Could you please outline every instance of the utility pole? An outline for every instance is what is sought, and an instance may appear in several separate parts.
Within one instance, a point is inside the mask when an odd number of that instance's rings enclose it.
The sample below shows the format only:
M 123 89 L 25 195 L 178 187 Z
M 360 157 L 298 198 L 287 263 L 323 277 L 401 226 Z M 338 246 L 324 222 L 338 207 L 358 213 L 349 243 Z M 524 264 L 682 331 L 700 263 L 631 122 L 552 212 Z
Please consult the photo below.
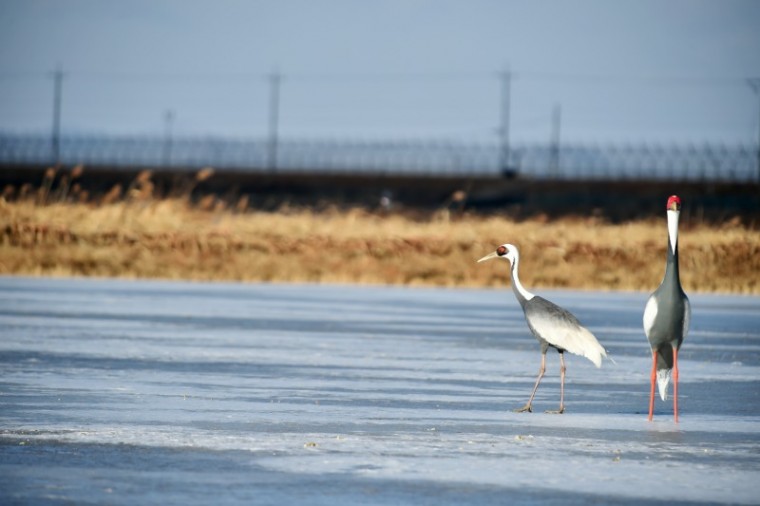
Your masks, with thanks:
M 274 172 L 277 168 L 278 140 L 279 106 L 279 100 L 281 77 L 280 73 L 275 69 L 269 77 L 270 85 L 269 118 L 269 135 L 268 158 L 268 167 L 270 171 Z
M 760 78 L 753 78 L 747 80 L 748 84 L 752 89 L 758 98 L 758 109 L 759 113 L 758 130 L 758 141 L 756 157 L 758 182 L 760 185 Z
M 501 87 L 501 95 L 500 134 L 500 170 L 503 175 L 511 173 L 510 162 L 510 139 L 509 141 L 510 117 L 511 85 L 512 73 L 507 67 L 500 75 Z
M 172 129 L 175 115 L 172 109 L 166 109 L 164 116 L 165 126 L 163 152 L 163 164 L 166 168 L 171 164 L 172 146 L 173 139 L 172 138 Z
M 553 109 L 552 120 L 551 150 L 550 169 L 551 176 L 556 179 L 559 177 L 560 157 L 560 140 L 561 118 L 561 105 L 556 103 Z
M 53 162 L 57 165 L 60 161 L 60 128 L 61 110 L 62 88 L 63 79 L 64 75 L 60 65 L 53 73 L 54 86 L 53 119 L 51 145 Z

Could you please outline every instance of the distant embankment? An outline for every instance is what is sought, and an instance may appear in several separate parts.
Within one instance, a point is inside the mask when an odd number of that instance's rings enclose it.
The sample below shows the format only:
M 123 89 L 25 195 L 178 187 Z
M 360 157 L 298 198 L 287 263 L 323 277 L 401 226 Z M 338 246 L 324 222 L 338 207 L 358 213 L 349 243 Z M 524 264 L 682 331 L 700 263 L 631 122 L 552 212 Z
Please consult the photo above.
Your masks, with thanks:
M 247 196 L 248 207 L 273 211 L 285 205 L 313 207 L 338 206 L 358 206 L 372 209 L 384 206 L 409 209 L 439 209 L 445 207 L 482 212 L 499 211 L 515 217 L 537 216 L 594 215 L 617 221 L 660 216 L 663 210 L 663 198 L 676 192 L 689 204 L 683 208 L 692 218 L 709 222 L 719 222 L 738 217 L 743 222 L 754 227 L 760 226 L 760 185 L 753 183 L 688 181 L 626 180 L 559 180 L 473 175 L 433 175 L 325 174 L 290 171 L 286 173 L 238 171 L 233 170 L 217 171 L 208 179 L 194 182 L 196 171 L 170 168 L 152 171 L 153 196 L 160 197 L 189 191 L 194 199 L 212 193 L 231 201 Z M 105 194 L 118 184 L 125 192 L 144 169 L 87 166 L 75 183 L 92 197 Z M 37 189 L 42 184 L 47 165 L 5 165 L 0 168 L 0 185 L 8 191 L 17 191 L 25 184 Z M 68 167 L 58 172 L 64 176 Z

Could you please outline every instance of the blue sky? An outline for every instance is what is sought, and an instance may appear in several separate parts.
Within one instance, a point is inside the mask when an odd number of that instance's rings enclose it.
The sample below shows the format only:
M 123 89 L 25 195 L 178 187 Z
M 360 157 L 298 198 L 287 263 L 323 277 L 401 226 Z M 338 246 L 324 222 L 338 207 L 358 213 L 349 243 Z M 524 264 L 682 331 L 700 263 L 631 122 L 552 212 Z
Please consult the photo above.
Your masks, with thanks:
M 552 107 L 562 105 L 562 140 L 592 142 L 757 142 L 760 105 L 745 79 L 760 76 L 760 1 L 608 1 L 604 0 L 560 1 L 433 0 L 377 1 L 248 1 L 136 0 L 126 2 L 91 0 L 1 0 L 0 5 L 0 131 L 50 132 L 52 119 L 52 70 L 60 64 L 64 70 L 62 126 L 64 132 L 156 134 L 163 132 L 165 111 L 174 110 L 177 135 L 264 136 L 268 129 L 269 74 L 276 68 L 283 76 L 280 92 L 280 135 L 317 138 L 438 138 L 487 141 L 497 139 L 500 113 L 499 72 L 508 67 L 513 72 L 510 131 L 513 142 L 546 141 L 550 137 Z

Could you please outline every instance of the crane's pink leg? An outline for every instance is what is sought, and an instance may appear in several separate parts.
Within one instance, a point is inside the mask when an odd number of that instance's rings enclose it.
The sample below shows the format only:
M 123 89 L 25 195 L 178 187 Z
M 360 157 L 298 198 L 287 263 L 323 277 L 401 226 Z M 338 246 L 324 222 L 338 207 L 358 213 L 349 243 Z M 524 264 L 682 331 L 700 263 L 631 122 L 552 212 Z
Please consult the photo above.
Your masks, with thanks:
M 521 408 L 513 410 L 516 412 L 532 412 L 532 403 L 537 390 L 541 380 L 545 373 L 545 367 L 546 355 L 542 353 L 542 356 L 540 370 L 533 390 L 529 400 L 527 404 Z
M 653 417 L 654 404 L 655 394 L 656 372 L 657 360 L 657 350 L 653 350 L 653 362 L 650 381 L 651 383 L 649 409 L 648 421 L 652 421 Z
M 564 388 L 566 368 L 564 358 L 564 354 L 560 352 L 560 376 L 561 380 L 560 399 L 560 405 L 559 410 L 553 411 L 546 411 L 546 413 L 553 414 L 560 414 L 564 413 Z
M 674 390 L 673 394 L 674 423 L 678 423 L 678 384 L 679 376 L 677 359 L 678 351 L 677 347 L 673 346 L 673 371 L 672 373 Z

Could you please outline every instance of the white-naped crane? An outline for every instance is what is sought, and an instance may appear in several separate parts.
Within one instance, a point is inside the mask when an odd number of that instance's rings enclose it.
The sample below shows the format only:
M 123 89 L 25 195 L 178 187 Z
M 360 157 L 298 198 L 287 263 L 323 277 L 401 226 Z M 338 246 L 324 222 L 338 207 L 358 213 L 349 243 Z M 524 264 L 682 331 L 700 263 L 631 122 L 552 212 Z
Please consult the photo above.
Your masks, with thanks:
M 515 295 L 523 310 L 528 327 L 541 346 L 541 364 L 537 380 L 527 404 L 521 408 L 514 410 L 518 412 L 532 412 L 532 403 L 546 368 L 546 354 L 549 348 L 555 348 L 560 354 L 560 405 L 557 411 L 546 412 L 560 414 L 564 412 L 564 387 L 566 368 L 564 358 L 565 350 L 587 358 L 600 368 L 603 357 L 607 356 L 606 351 L 591 332 L 583 326 L 573 314 L 542 297 L 534 295 L 523 287 L 518 277 L 519 257 L 518 249 L 513 244 L 503 244 L 492 253 L 477 261 L 481 262 L 495 258 L 507 259 L 510 263 L 512 287 Z
M 666 209 L 667 214 L 668 242 L 665 273 L 662 282 L 649 298 L 646 304 L 643 317 L 643 326 L 652 351 L 652 367 L 650 381 L 649 422 L 653 419 L 655 395 L 655 380 L 658 385 L 660 395 L 663 401 L 667 400 L 667 390 L 671 375 L 673 380 L 673 401 L 674 421 L 678 424 L 678 353 L 684 338 L 688 331 L 691 312 L 689 300 L 680 284 L 678 245 L 678 228 L 681 204 L 680 198 L 674 195 L 669 197 Z

